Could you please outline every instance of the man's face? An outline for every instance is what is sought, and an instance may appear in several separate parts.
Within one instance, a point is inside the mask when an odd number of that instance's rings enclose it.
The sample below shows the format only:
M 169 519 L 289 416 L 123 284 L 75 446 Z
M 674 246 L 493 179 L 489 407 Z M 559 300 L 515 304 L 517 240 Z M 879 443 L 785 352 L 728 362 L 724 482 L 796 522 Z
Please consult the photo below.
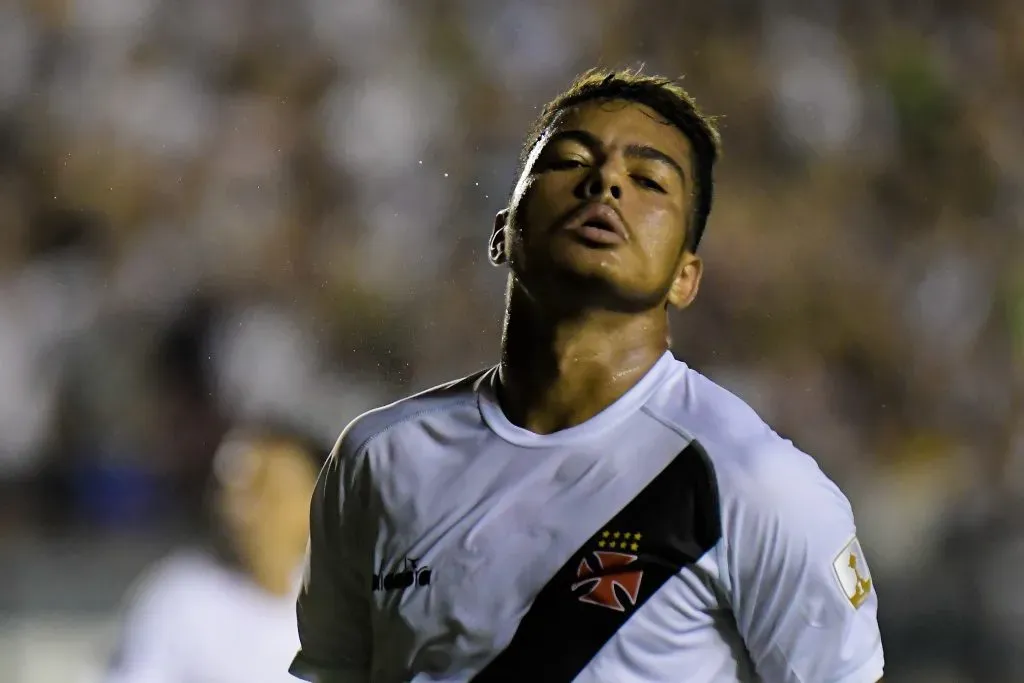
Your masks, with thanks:
M 249 552 L 282 553 L 297 559 L 304 551 L 308 530 L 308 515 L 310 500 L 318 473 L 300 446 L 281 440 L 259 440 L 242 445 L 236 457 L 234 472 L 223 485 L 224 502 L 230 509 L 243 512 L 235 515 L 235 533 L 251 537 Z
M 263 524 L 279 541 L 292 552 L 303 553 L 308 532 L 308 517 L 311 495 L 316 483 L 317 472 L 310 462 L 310 458 L 299 446 L 286 443 L 269 443 L 261 445 L 260 456 L 263 462 L 263 475 L 259 492 L 264 515 Z
M 498 262 L 508 261 L 516 278 L 535 298 L 571 297 L 574 302 L 636 312 L 667 303 L 680 307 L 688 305 L 696 293 L 701 271 L 700 258 L 683 250 L 691 206 L 693 176 L 690 145 L 685 135 L 646 106 L 622 101 L 592 101 L 563 112 L 533 149 L 506 213 L 499 214 L 492 243 L 492 257 Z

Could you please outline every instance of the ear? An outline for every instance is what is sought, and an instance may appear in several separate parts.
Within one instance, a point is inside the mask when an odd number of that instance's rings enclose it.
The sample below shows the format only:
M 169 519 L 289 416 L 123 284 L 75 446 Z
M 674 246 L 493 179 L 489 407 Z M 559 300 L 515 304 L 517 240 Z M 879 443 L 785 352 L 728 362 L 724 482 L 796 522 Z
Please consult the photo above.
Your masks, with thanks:
M 683 309 L 689 306 L 694 300 L 698 292 L 703 270 L 703 263 L 701 258 L 692 252 L 685 251 L 680 260 L 680 264 L 668 295 L 668 304 L 677 309 Z
M 505 239 L 505 226 L 506 228 L 509 213 L 508 209 L 502 209 L 495 216 L 492 234 L 490 238 L 488 254 L 489 258 L 493 266 L 503 266 L 507 261 L 507 257 Z

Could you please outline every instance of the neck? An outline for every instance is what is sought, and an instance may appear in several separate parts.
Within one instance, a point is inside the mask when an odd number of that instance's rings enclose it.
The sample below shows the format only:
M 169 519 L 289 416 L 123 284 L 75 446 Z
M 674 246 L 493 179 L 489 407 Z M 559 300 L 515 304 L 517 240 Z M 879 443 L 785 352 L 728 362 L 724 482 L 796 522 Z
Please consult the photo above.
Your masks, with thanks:
M 661 307 L 640 313 L 621 313 L 602 310 L 591 310 L 568 314 L 555 314 L 545 310 L 513 283 L 510 287 L 503 336 L 500 371 L 502 408 L 510 421 L 535 433 L 544 434 L 566 429 L 586 421 L 616 401 L 644 376 L 668 348 L 667 316 Z

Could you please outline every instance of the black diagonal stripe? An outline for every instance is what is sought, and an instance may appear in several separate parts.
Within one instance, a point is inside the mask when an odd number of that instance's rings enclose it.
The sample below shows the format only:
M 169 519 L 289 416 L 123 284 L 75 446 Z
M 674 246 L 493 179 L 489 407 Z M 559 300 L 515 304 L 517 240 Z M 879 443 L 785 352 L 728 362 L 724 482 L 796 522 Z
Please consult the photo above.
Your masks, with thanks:
M 570 683 L 638 609 L 668 581 L 685 568 L 693 564 L 718 542 L 721 532 L 718 492 L 714 471 L 705 451 L 693 441 L 643 490 L 571 557 L 540 592 L 520 624 L 510 644 L 473 679 L 474 683 Z M 641 534 L 636 561 L 620 569 L 622 573 L 643 571 L 637 603 L 632 605 L 625 594 L 618 594 L 624 612 L 581 602 L 578 598 L 586 592 L 585 586 L 572 593 L 571 586 L 578 581 L 577 571 L 583 558 L 593 565 L 593 552 L 601 549 L 630 553 L 630 549 L 598 547 L 604 530 Z

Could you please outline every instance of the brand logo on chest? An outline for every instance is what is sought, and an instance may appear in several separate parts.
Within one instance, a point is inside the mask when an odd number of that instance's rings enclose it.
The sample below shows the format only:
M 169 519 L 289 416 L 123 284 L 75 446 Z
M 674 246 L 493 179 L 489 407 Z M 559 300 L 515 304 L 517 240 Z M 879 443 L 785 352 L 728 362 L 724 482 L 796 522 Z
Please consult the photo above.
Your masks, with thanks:
M 404 590 L 408 588 L 426 586 L 430 584 L 432 576 L 432 569 L 426 565 L 420 566 L 418 560 L 413 558 L 405 558 L 402 570 L 385 574 L 381 573 L 375 573 L 372 578 L 372 588 L 373 592 Z

